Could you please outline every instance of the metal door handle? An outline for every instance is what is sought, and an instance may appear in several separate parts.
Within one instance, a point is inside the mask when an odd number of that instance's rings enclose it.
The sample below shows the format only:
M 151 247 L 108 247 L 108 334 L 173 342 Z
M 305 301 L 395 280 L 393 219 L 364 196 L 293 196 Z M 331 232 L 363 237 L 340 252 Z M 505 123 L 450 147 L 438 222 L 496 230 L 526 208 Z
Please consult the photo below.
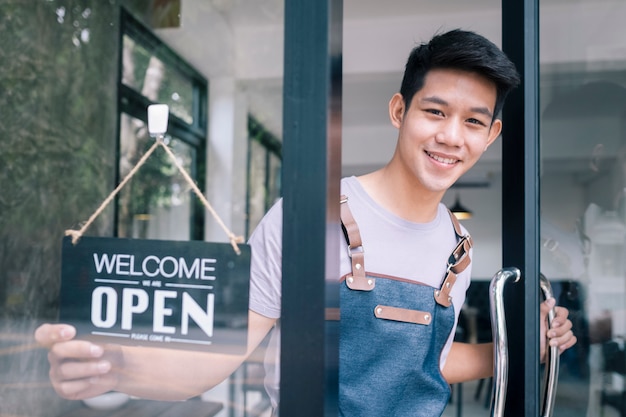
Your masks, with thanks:
M 558 346 L 550 346 L 547 351 L 543 384 L 543 398 L 541 412 L 541 417 L 551 417 L 553 413 L 555 399 L 558 379 L 560 358 Z M 542 274 L 540 274 L 540 286 L 545 299 L 552 298 L 553 294 L 551 286 L 547 278 Z M 548 313 L 548 329 L 552 328 L 552 322 L 555 316 L 555 309 L 553 308 Z
M 514 278 L 515 282 L 519 281 L 521 275 L 519 269 L 515 268 L 506 268 L 499 271 L 492 279 L 490 286 L 490 310 L 494 349 L 494 380 L 492 386 L 492 398 L 491 417 L 503 417 L 508 380 L 508 350 L 506 328 L 506 323 L 504 311 L 503 292 L 506 282 Z
M 508 381 L 508 351 L 503 296 L 503 292 L 506 282 L 514 278 L 514 282 L 519 281 L 521 274 L 518 268 L 504 268 L 493 277 L 490 286 L 490 303 L 491 321 L 494 344 L 494 381 L 492 391 L 492 400 L 491 417 L 503 417 Z M 547 353 L 546 366 L 543 382 L 543 397 L 540 411 L 542 417 L 551 417 L 553 412 L 559 368 L 559 358 L 558 347 L 550 347 Z M 552 289 L 548 280 L 540 273 L 540 287 L 546 299 L 553 297 Z M 548 327 L 551 328 L 555 313 L 553 308 L 548 314 Z

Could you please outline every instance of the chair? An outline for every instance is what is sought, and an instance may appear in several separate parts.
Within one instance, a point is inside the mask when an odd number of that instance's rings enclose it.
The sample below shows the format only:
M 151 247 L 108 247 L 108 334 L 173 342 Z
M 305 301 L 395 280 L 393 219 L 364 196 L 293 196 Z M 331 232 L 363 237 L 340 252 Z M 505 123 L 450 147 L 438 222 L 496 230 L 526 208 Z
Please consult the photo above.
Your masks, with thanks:
M 623 340 L 612 340 L 602 344 L 602 350 L 604 379 L 601 390 L 600 401 L 602 414 L 604 414 L 604 406 L 609 406 L 617 410 L 622 417 L 626 416 L 626 389 L 622 386 L 617 388 L 611 383 L 614 373 L 626 378 L 626 354 Z
M 242 382 L 241 388 L 243 395 L 243 403 L 244 417 L 258 417 L 262 415 L 271 408 L 271 401 L 269 396 L 266 391 L 264 383 L 265 375 L 264 360 L 266 352 L 272 332 L 269 332 L 256 349 L 241 366 L 239 371 L 241 372 Z M 248 394 L 253 392 L 259 394 L 260 398 L 253 404 L 248 404 Z
M 262 363 L 257 363 L 245 362 L 243 365 L 243 378 L 242 389 L 244 396 L 244 417 L 259 417 L 271 407 L 271 401 L 265 389 L 264 383 L 265 371 Z M 253 405 L 249 406 L 246 393 L 255 392 L 260 395 L 260 399 Z

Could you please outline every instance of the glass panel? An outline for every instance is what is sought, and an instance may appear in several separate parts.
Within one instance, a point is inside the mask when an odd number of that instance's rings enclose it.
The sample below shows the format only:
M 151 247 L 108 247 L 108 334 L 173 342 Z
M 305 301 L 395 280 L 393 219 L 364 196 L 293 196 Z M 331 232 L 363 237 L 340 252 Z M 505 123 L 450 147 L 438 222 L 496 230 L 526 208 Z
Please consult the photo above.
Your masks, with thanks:
M 193 86 L 189 79 L 181 74 L 173 67 L 135 42 L 130 36 L 124 34 L 123 41 L 123 75 L 122 82 L 153 101 L 170 106 L 170 111 L 188 124 L 193 124 Z
M 624 376 L 626 376 L 624 342 L 626 334 L 626 274 L 624 266 L 626 228 L 624 158 L 626 146 L 626 55 L 622 18 L 626 13 L 626 4 L 616 1 L 581 1 L 575 2 L 543 1 L 541 5 L 541 243 L 541 270 L 551 281 L 560 304 L 569 308 L 578 345 L 561 356 L 561 369 L 555 415 L 572 416 L 622 415 L 626 412 Z
M 251 140 L 250 143 L 248 191 L 248 205 L 249 229 L 252 230 L 256 227 L 266 211 L 266 206 L 265 202 L 266 192 L 265 183 L 267 171 L 267 150 L 263 147 L 261 143 L 255 140 Z
M 229 375 L 219 375 L 221 382 L 209 390 L 211 372 L 197 372 L 205 357 L 189 361 L 182 379 L 186 382 L 203 382 L 189 401 L 170 401 L 182 385 L 165 378 L 146 378 L 153 388 L 166 386 L 166 394 L 132 393 L 139 397 L 154 395 L 156 402 L 123 397 L 121 405 L 108 404 L 111 410 L 96 411 L 97 403 L 64 399 L 53 390 L 49 374 L 48 350 L 37 345 L 33 332 L 41 323 L 56 323 L 60 317 L 61 242 L 67 229 L 79 227 L 114 189 L 118 166 L 124 175 L 151 142 L 141 121 L 118 113 L 119 58 L 124 54 L 126 84 L 157 102 L 169 104 L 171 113 L 200 130 L 195 116 L 211 121 L 211 142 L 192 150 L 187 137 L 177 133 L 169 144 L 178 156 L 198 181 L 206 177 L 205 194 L 228 228 L 238 236 L 246 235 L 246 200 L 247 114 L 257 114 L 281 128 L 282 108 L 283 1 L 242 2 L 190 0 L 180 10 L 180 25 L 151 29 L 175 52 L 189 61 L 209 81 L 211 105 L 202 109 L 205 114 L 193 115 L 191 87 L 174 65 L 142 51 L 128 38 L 120 45 L 120 9 L 135 3 L 145 16 L 164 16 L 168 6 L 182 1 L 25 0 L 16 2 L 0 2 L 0 32 L 4 41 L 1 51 L 0 93 L 0 176 L 3 186 L 0 196 L 0 366 L 0 415 L 43 417 L 93 415 L 159 415 L 168 410 L 173 415 L 237 416 L 268 415 L 272 406 L 264 386 L 265 371 L 264 358 L 269 339 L 264 339 L 249 360 Z M 161 152 L 152 156 L 119 197 L 127 211 L 115 219 L 115 204 L 110 204 L 85 233 L 91 236 L 112 236 L 119 221 L 121 235 L 134 238 L 187 240 L 190 236 L 191 211 L 197 200 Z M 224 242 L 229 238 L 208 214 L 205 223 L 206 240 Z M 219 296 L 236 301 L 247 300 L 247 293 L 225 292 Z M 163 371 L 166 361 L 152 361 L 149 371 Z M 240 333 L 245 320 L 231 320 L 233 333 Z M 157 84 L 139 75 L 148 73 L 159 79 Z M 123 130 L 121 146 L 118 150 L 118 124 Z M 229 361 L 237 356 L 225 353 L 219 359 Z
M 255 121 L 249 123 L 250 133 L 248 163 L 248 230 L 253 231 L 265 213 L 280 197 L 280 179 L 281 171 L 280 142 L 260 124 Z
M 197 198 L 192 192 L 190 186 L 167 153 L 159 146 L 119 193 L 118 208 L 118 237 L 151 239 L 190 240 L 191 211 L 190 198 Z M 154 143 L 154 139 L 149 136 L 146 124 L 142 121 L 123 114 L 121 118 L 120 159 L 120 176 L 124 179 L 144 154 Z M 168 145 L 176 156 L 179 162 L 188 173 L 192 172 L 192 163 L 196 157 L 194 149 L 174 137 Z
M 268 172 L 267 199 L 266 197 L 268 207 L 272 205 L 277 201 L 280 196 L 281 173 L 282 163 L 281 159 L 277 155 L 273 153 L 269 153 L 268 168 Z
M 61 243 L 66 229 L 77 229 L 95 210 L 114 187 L 116 136 L 116 62 L 118 34 L 110 28 L 117 27 L 118 12 L 106 2 L 24 0 L 0 3 L 0 35 L 3 40 L 0 71 L 0 179 L 2 186 L 0 193 L 0 343 L 0 414 L 16 416 L 62 416 L 81 403 L 64 400 L 51 389 L 48 374 L 47 352 L 33 341 L 34 330 L 41 322 L 57 320 L 61 261 Z M 113 205 L 110 205 L 86 231 L 87 235 L 111 236 L 113 229 Z
M 344 0 L 342 127 L 342 176 L 361 175 L 383 167 L 392 157 L 396 144 L 397 132 L 390 123 L 387 104 L 394 93 L 399 91 L 403 72 L 410 50 L 419 43 L 429 40 L 434 35 L 458 27 L 475 31 L 487 37 L 497 45 L 501 45 L 501 2 L 497 0 L 474 2 L 459 1 L 443 2 L 384 2 L 353 0 Z M 461 312 L 456 333 L 457 340 L 483 343 L 491 340 L 488 293 L 489 281 L 501 267 L 501 141 L 507 138 L 499 138 L 488 150 L 477 164 L 459 181 L 460 186 L 447 193 L 441 202 L 452 208 L 458 195 L 462 204 L 473 212 L 473 217 L 462 222 L 474 239 L 475 245 L 472 263 L 472 283 L 467 292 L 465 305 Z M 491 387 L 489 378 L 482 380 L 453 385 L 451 402 L 444 411 L 444 416 L 484 416 L 489 414 Z

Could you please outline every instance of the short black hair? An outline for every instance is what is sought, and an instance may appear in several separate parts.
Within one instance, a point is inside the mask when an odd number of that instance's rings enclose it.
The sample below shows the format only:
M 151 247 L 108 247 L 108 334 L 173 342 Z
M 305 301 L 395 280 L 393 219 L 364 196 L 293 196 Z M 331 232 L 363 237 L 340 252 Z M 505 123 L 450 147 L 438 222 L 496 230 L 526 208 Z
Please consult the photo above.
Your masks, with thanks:
M 455 29 L 448 32 L 435 35 L 429 42 L 418 45 L 411 51 L 406 66 L 400 90 L 408 110 L 414 95 L 423 87 L 426 74 L 433 69 L 455 69 L 478 73 L 491 81 L 496 85 L 497 93 L 494 111 L 494 120 L 503 107 L 507 94 L 520 83 L 520 76 L 515 66 L 501 49 L 484 37 L 476 33 L 459 29 Z

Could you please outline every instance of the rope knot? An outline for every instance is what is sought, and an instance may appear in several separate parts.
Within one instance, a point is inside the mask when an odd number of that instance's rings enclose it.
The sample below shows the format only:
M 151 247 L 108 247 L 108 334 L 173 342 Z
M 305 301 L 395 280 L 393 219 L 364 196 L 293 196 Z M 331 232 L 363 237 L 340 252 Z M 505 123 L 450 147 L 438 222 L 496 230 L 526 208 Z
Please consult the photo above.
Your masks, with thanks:
M 82 236 L 82 232 L 80 231 L 69 229 L 65 231 L 65 236 L 71 236 L 71 240 L 73 245 L 75 245 Z
M 238 244 L 243 244 L 244 240 L 243 236 L 237 236 L 231 232 L 230 234 L 229 232 L 229 238 L 231 245 L 238 256 L 239 255 L 241 254 L 240 248 L 239 250 Z

